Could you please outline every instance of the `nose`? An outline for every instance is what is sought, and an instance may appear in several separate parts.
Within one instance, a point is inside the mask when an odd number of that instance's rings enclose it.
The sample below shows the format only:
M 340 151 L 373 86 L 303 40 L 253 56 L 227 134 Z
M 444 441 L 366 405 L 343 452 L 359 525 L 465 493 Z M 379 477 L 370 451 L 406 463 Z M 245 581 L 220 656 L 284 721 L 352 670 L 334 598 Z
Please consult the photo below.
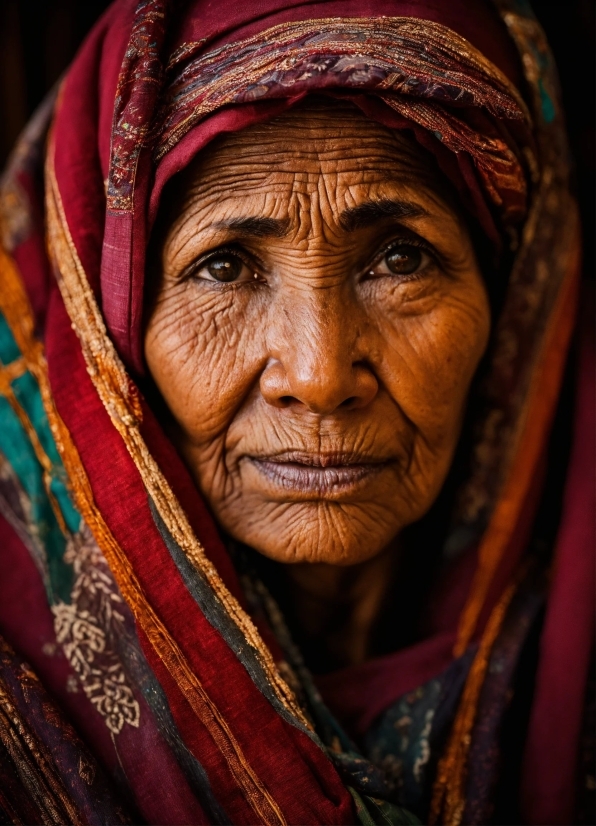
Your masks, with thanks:
M 281 408 L 300 404 L 317 415 L 329 415 L 340 409 L 357 409 L 366 407 L 377 395 L 379 387 L 377 379 L 363 352 L 363 344 L 352 308 L 342 305 L 341 301 L 332 301 L 327 297 L 314 296 L 310 301 L 301 303 L 300 307 L 286 308 L 281 312 L 283 319 L 273 319 L 270 327 L 272 331 L 269 360 L 261 376 L 260 387 L 262 395 L 269 404 Z

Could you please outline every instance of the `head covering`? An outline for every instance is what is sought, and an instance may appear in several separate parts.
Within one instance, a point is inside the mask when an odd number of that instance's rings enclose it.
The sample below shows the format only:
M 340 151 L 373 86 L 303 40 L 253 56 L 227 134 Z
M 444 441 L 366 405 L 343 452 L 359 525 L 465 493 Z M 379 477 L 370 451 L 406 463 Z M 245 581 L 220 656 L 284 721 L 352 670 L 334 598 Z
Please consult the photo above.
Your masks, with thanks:
M 125 362 L 138 371 L 143 371 L 141 332 L 146 243 L 164 184 L 218 133 L 239 129 L 284 110 L 310 91 L 328 91 L 347 95 L 374 117 L 396 128 L 410 128 L 424 145 L 432 151 L 493 238 L 498 238 L 494 220 L 511 227 L 525 214 L 527 189 L 525 167 L 532 162 L 529 114 L 510 77 L 517 77 L 517 64 L 502 23 L 485 3 L 456 3 L 444 24 L 434 4 L 378 3 L 373 11 L 359 4 L 317 3 L 315 7 L 272 2 L 254 9 L 249 5 L 235 12 L 235 23 L 222 29 L 222 20 L 197 3 L 182 16 L 166 2 L 147 15 L 144 7 L 118 6 L 119 22 L 129 13 L 130 39 L 116 42 L 109 14 L 79 59 L 79 72 L 70 73 L 62 94 L 79 102 L 88 98 L 87 75 L 97 71 L 102 79 L 97 108 L 62 106 L 55 123 L 55 174 L 59 179 L 76 166 L 89 177 L 92 150 L 95 173 L 99 164 L 107 189 L 107 198 L 77 186 L 77 193 L 63 192 L 65 211 L 101 210 L 106 222 L 93 244 L 102 261 L 94 263 L 91 286 L 98 293 L 109 332 Z M 490 64 L 473 41 L 485 42 L 487 29 L 493 33 L 491 51 L 501 56 L 496 65 Z M 99 137 L 99 147 L 87 143 L 79 130 L 83 125 Z M 433 61 L 423 59 L 420 48 L 433 51 Z M 62 141 L 62 130 L 71 137 Z
M 117 0 L 95 27 L 59 89 L 22 138 L 3 181 L 0 301 L 3 433 L 0 437 L 5 580 L 0 596 L 0 628 L 59 700 L 103 767 L 126 792 L 122 802 L 102 792 L 91 805 L 43 719 L 28 720 L 47 757 L 28 757 L 58 802 L 66 799 L 82 821 L 109 804 L 109 817 L 160 823 L 331 823 L 369 822 L 382 794 L 369 775 L 359 777 L 346 740 L 316 725 L 296 693 L 271 627 L 252 611 L 213 519 L 138 386 L 143 377 L 142 336 L 145 254 L 163 188 L 214 136 L 272 117 L 313 92 L 347 98 L 381 124 L 408 131 L 433 155 L 494 246 L 508 252 L 507 294 L 495 330 L 477 415 L 474 461 L 460 494 L 447 549 L 457 570 L 445 614 L 456 619 L 428 641 L 424 665 L 428 677 L 455 659 L 467 662 L 436 774 L 431 814 L 443 823 L 474 822 L 466 786 L 470 745 L 493 648 L 525 576 L 528 539 L 539 499 L 544 460 L 573 320 L 578 267 L 576 213 L 568 189 L 567 153 L 553 65 L 542 32 L 525 6 L 465 0 L 284 2 L 273 0 L 224 6 L 201 0 L 182 4 L 163 0 Z M 540 822 L 543 791 L 550 788 L 549 817 L 567 818 L 572 806 L 569 767 L 553 792 L 553 765 L 535 771 L 554 694 L 539 681 L 529 734 L 524 793 L 531 822 Z M 554 736 L 569 756 L 575 748 L 590 639 L 584 621 L 573 624 L 574 665 L 566 676 L 567 710 Z M 540 667 L 551 676 L 563 644 L 554 619 L 546 621 Z M 579 590 L 573 583 L 552 586 L 548 617 L 566 617 Z M 94 794 L 101 771 L 88 755 L 77 770 Z M 566 543 L 557 584 L 582 557 Z M 15 715 L 27 707 L 14 680 L 7 691 Z M 408 814 L 386 802 L 384 812 L 391 822 L 408 822 Z M 5 685 L 23 665 L 7 652 Z M 401 666 L 414 676 L 417 651 L 406 653 Z

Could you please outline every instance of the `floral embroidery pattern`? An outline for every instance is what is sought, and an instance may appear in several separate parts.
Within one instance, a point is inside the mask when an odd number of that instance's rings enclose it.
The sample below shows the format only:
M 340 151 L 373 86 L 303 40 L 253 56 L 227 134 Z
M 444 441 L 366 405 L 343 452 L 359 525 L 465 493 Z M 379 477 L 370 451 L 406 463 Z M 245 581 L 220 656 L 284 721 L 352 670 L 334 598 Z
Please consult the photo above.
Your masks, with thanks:
M 119 657 L 114 648 L 114 642 L 123 627 L 124 617 L 121 608 L 123 601 L 117 589 L 108 567 L 87 526 L 83 524 L 82 531 L 69 541 L 64 559 L 73 566 L 75 577 L 70 604 L 60 602 L 52 607 L 56 637 L 72 667 L 76 672 L 86 695 L 99 713 L 104 717 L 108 729 L 115 734 L 119 733 L 125 724 L 139 727 L 140 708 L 128 683 Z

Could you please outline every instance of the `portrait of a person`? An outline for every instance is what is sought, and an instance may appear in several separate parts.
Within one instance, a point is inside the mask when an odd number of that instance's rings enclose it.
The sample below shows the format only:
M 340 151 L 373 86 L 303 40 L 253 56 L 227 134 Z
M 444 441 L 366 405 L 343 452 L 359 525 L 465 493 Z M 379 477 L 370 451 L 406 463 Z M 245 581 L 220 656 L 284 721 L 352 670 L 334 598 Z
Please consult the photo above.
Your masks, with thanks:
M 594 361 L 582 275 L 580 226 L 557 72 L 544 32 L 523 0 L 260 0 L 256 2 L 116 0 L 97 21 L 67 71 L 21 133 L 0 182 L 0 822 L 20 824 L 592 824 L 594 573 L 593 553 Z

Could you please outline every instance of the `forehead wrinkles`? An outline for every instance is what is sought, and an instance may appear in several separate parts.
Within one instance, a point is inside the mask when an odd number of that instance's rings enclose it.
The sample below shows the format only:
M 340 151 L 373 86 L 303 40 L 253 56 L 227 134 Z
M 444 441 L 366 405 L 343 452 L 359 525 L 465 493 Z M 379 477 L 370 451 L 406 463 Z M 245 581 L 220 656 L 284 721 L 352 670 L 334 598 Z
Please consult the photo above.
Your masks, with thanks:
M 316 188 L 319 175 L 358 175 L 371 181 L 381 177 L 430 179 L 428 160 L 407 144 L 401 146 L 391 135 L 374 137 L 357 135 L 345 136 L 330 135 L 304 142 L 292 139 L 292 135 L 276 135 L 275 139 L 262 144 L 248 139 L 252 136 L 241 133 L 234 141 L 226 142 L 202 158 L 186 178 L 189 184 L 189 192 L 203 192 L 213 186 L 233 185 L 237 188 L 251 188 L 255 185 L 300 184 Z
M 354 206 L 366 196 L 366 189 L 372 185 L 377 191 L 387 182 L 395 194 L 396 185 L 421 190 L 432 197 L 436 188 L 437 173 L 433 163 L 412 139 L 366 119 L 360 111 L 342 104 L 337 107 L 296 108 L 275 120 L 222 136 L 204 150 L 178 179 L 170 201 L 171 230 L 190 219 L 208 222 L 250 215 L 289 219 L 302 236 L 317 220 L 322 230 L 321 217 L 315 213 L 325 211 L 324 223 L 334 225 L 342 209 Z
M 286 173 L 292 176 L 293 182 L 309 183 L 309 173 L 323 174 L 386 171 L 395 177 L 402 174 L 429 179 L 437 174 L 434 163 L 412 138 L 405 133 L 392 131 L 366 117 L 353 105 L 345 102 L 307 98 L 304 102 L 271 121 L 252 125 L 241 131 L 220 136 L 202 151 L 181 178 L 188 186 L 202 190 L 226 185 L 235 187 L 274 184 L 270 173 Z M 317 183 L 311 179 L 311 186 Z
M 317 207 L 339 217 L 339 211 L 354 206 L 366 197 L 371 188 L 378 191 L 389 188 L 395 193 L 397 186 L 428 189 L 417 167 L 396 156 L 354 148 L 353 144 L 344 148 L 333 146 L 331 159 L 316 151 L 300 153 L 286 147 L 275 153 L 250 152 L 241 157 L 232 153 L 221 153 L 197 169 L 178 200 L 176 212 L 184 221 L 184 212 L 210 220 L 233 217 L 232 212 L 242 217 L 262 215 L 279 218 L 298 216 L 299 212 Z

